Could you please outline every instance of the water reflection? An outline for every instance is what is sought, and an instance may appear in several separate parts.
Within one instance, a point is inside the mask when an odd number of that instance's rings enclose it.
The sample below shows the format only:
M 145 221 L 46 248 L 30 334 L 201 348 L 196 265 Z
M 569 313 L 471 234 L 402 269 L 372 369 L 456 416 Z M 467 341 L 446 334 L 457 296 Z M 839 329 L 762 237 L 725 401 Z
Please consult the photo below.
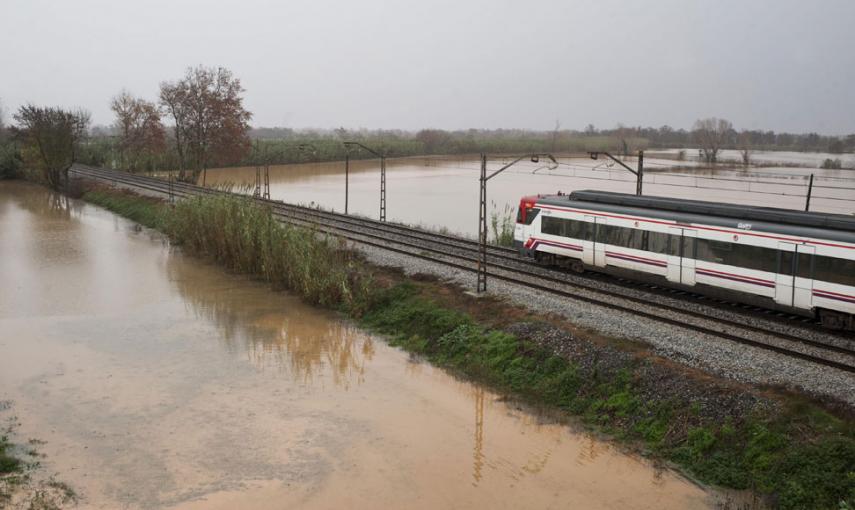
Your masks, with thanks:
M 473 455 L 473 485 L 477 486 L 482 477 L 482 471 L 484 463 L 483 445 L 484 437 L 484 389 L 480 387 L 475 387 L 475 425 Z
M 0 206 L 8 212 L 13 201 L 15 205 L 33 214 L 33 219 L 38 219 L 43 221 L 50 220 L 69 219 L 75 217 L 79 217 L 85 204 L 77 200 L 72 199 L 65 195 L 51 191 L 41 186 L 21 181 L 0 182 L 0 186 L 7 188 L 9 192 L 0 193 Z
M 216 325 L 222 334 L 218 337 L 227 349 L 233 352 L 243 352 L 258 369 L 288 370 L 295 380 L 306 386 L 322 383 L 329 377 L 335 386 L 346 388 L 364 381 L 366 363 L 372 360 L 375 350 L 372 337 L 364 334 L 351 324 L 315 310 L 310 310 L 296 298 L 284 293 L 273 293 L 263 284 L 250 282 L 238 277 L 211 279 L 211 267 L 184 257 L 174 256 L 167 259 L 166 270 L 174 286 L 196 317 L 207 320 Z

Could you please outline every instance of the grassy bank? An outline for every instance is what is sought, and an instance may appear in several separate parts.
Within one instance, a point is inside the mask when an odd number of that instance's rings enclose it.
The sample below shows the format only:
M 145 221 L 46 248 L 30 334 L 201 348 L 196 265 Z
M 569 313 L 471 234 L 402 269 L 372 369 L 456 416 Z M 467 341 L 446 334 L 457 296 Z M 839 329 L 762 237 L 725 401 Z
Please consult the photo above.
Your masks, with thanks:
M 394 344 L 422 355 L 433 362 L 530 401 L 580 417 L 587 425 L 642 448 L 653 457 L 670 460 L 703 482 L 738 489 L 751 489 L 771 495 L 779 508 L 849 508 L 855 501 L 855 432 L 850 422 L 802 401 L 788 400 L 774 401 L 726 393 L 739 391 L 717 382 L 693 379 L 691 375 L 670 372 L 645 356 L 615 353 L 605 348 L 561 356 L 537 334 L 538 327 L 513 334 L 514 328 L 492 329 L 471 315 L 449 307 L 434 299 L 429 285 L 405 283 L 386 291 L 364 318 L 365 325 L 389 336 Z M 722 406 L 704 405 L 711 399 L 722 399 Z
M 772 504 L 781 508 L 851 508 L 855 501 L 855 434 L 851 418 L 842 411 L 834 414 L 813 403 L 770 390 L 749 389 L 661 360 L 643 349 L 575 331 L 571 325 L 545 318 L 495 300 L 469 298 L 461 290 L 427 279 L 409 280 L 378 268 L 370 268 L 336 242 L 309 230 L 277 225 L 267 209 L 240 198 L 200 198 L 179 203 L 173 208 L 152 200 L 113 191 L 91 191 L 83 198 L 158 228 L 192 252 L 215 259 L 227 267 L 295 291 L 311 302 L 344 310 L 368 328 L 388 336 L 390 342 L 449 369 L 528 402 L 556 410 L 655 458 L 672 462 L 703 482 L 738 489 L 751 489 L 770 496 Z

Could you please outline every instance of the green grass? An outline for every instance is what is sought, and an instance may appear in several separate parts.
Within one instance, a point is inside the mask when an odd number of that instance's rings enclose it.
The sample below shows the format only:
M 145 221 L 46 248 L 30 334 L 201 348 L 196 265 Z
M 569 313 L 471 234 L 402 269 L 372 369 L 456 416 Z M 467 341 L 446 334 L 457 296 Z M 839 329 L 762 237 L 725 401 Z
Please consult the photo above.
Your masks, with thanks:
M 166 215 L 166 205 L 159 201 L 145 198 L 134 194 L 96 189 L 85 192 L 82 199 L 102 207 L 150 228 L 160 229 L 164 227 Z
M 19 471 L 21 468 L 22 464 L 20 460 L 9 453 L 11 446 L 6 435 L 0 436 L 0 476 Z
M 637 382 L 642 361 L 632 361 L 617 370 L 594 367 L 583 373 L 574 363 L 506 333 L 484 328 L 466 314 L 443 307 L 420 293 L 418 285 L 401 284 L 382 295 L 362 319 L 364 325 L 391 338 L 392 343 L 424 356 L 433 363 L 444 366 L 534 403 L 547 405 L 577 416 L 592 427 L 642 447 L 651 455 L 674 462 L 703 482 L 738 489 L 754 489 L 771 497 L 780 509 L 837 508 L 855 503 L 855 435 L 850 424 L 808 404 L 790 404 L 782 411 L 754 415 L 735 424 L 701 423 L 674 434 L 674 423 L 697 423 L 698 405 L 667 394 L 656 400 L 643 397 Z

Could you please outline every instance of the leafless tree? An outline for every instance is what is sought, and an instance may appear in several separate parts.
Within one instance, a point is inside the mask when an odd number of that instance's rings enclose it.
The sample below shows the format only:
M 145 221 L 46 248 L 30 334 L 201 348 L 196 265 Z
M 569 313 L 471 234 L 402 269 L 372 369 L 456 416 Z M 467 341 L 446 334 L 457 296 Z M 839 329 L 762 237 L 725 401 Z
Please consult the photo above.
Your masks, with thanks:
M 738 147 L 742 160 L 743 165 L 746 166 L 750 165 L 751 159 L 752 144 L 752 140 L 750 132 L 743 130 L 738 137 L 737 143 Z
M 556 119 L 554 128 L 552 134 L 551 153 L 555 153 L 557 145 L 557 142 L 561 124 L 560 125 L 560 120 Z
M 174 124 L 172 130 L 173 137 L 179 164 L 179 180 L 187 180 L 186 171 L 187 171 L 186 152 L 186 140 L 184 135 L 187 130 L 188 115 L 187 108 L 188 103 L 186 85 L 182 80 L 174 83 L 164 82 L 160 84 L 160 104 L 165 114 L 171 117 Z
M 629 156 L 629 144 L 632 134 L 632 130 L 628 128 L 622 124 L 618 124 L 618 126 L 615 132 L 615 135 L 618 141 L 618 153 L 625 158 Z
M 57 190 L 67 178 L 68 170 L 76 160 L 80 143 L 85 137 L 90 119 L 89 113 L 82 110 L 69 111 L 56 107 L 39 107 L 29 104 L 21 107 L 14 117 L 19 126 L 24 139 L 23 156 L 25 161 L 30 167 L 41 171 L 41 176 L 48 185 Z
M 159 112 L 153 103 L 133 96 L 124 90 L 111 101 L 111 109 L 117 114 L 116 127 L 119 131 L 122 165 L 135 170 L 141 157 L 152 157 L 162 152 L 165 147 L 165 130 L 161 121 Z
M 703 152 L 705 160 L 709 163 L 717 163 L 718 153 L 726 142 L 732 130 L 732 125 L 728 120 L 711 117 L 713 118 L 700 119 L 695 122 L 693 130 L 693 136 Z

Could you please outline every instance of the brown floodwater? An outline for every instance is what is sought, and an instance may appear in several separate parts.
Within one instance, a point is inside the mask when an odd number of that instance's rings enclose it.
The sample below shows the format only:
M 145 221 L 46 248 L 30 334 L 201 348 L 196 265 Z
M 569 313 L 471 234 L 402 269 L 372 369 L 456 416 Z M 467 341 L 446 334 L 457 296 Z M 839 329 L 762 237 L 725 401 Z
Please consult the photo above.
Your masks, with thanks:
M 43 439 L 44 470 L 72 486 L 82 497 L 82 508 L 488 508 L 685 509 L 714 507 L 717 497 L 668 470 L 662 470 L 603 441 L 503 401 L 496 394 L 457 379 L 384 343 L 335 315 L 306 306 L 297 299 L 181 254 L 157 236 L 105 211 L 24 183 L 0 182 L 0 399 L 14 402 L 0 417 L 16 414 L 21 424 L 14 437 Z
M 713 170 L 696 170 L 697 162 L 645 158 L 644 194 L 804 210 L 809 173 L 816 174 L 810 210 L 846 214 L 855 213 L 855 171 L 781 167 L 741 169 L 722 165 Z M 445 229 L 474 237 L 477 233 L 480 160 L 463 157 L 413 157 L 388 160 L 387 165 L 387 220 Z M 552 170 L 542 163 L 521 162 L 488 182 L 489 210 L 502 214 L 508 206 L 514 215 L 521 196 L 591 189 L 635 193 L 635 176 L 615 164 L 599 159 L 559 158 L 560 166 Z M 345 178 L 343 162 L 270 166 L 270 198 L 292 203 L 314 205 L 341 212 L 345 201 Z M 376 160 L 351 162 L 348 212 L 375 218 L 379 216 L 380 167 Z M 209 169 L 205 180 L 208 185 L 226 184 L 255 185 L 256 167 Z M 499 169 L 508 160 L 490 159 L 489 170 Z M 626 162 L 634 169 L 634 159 Z

